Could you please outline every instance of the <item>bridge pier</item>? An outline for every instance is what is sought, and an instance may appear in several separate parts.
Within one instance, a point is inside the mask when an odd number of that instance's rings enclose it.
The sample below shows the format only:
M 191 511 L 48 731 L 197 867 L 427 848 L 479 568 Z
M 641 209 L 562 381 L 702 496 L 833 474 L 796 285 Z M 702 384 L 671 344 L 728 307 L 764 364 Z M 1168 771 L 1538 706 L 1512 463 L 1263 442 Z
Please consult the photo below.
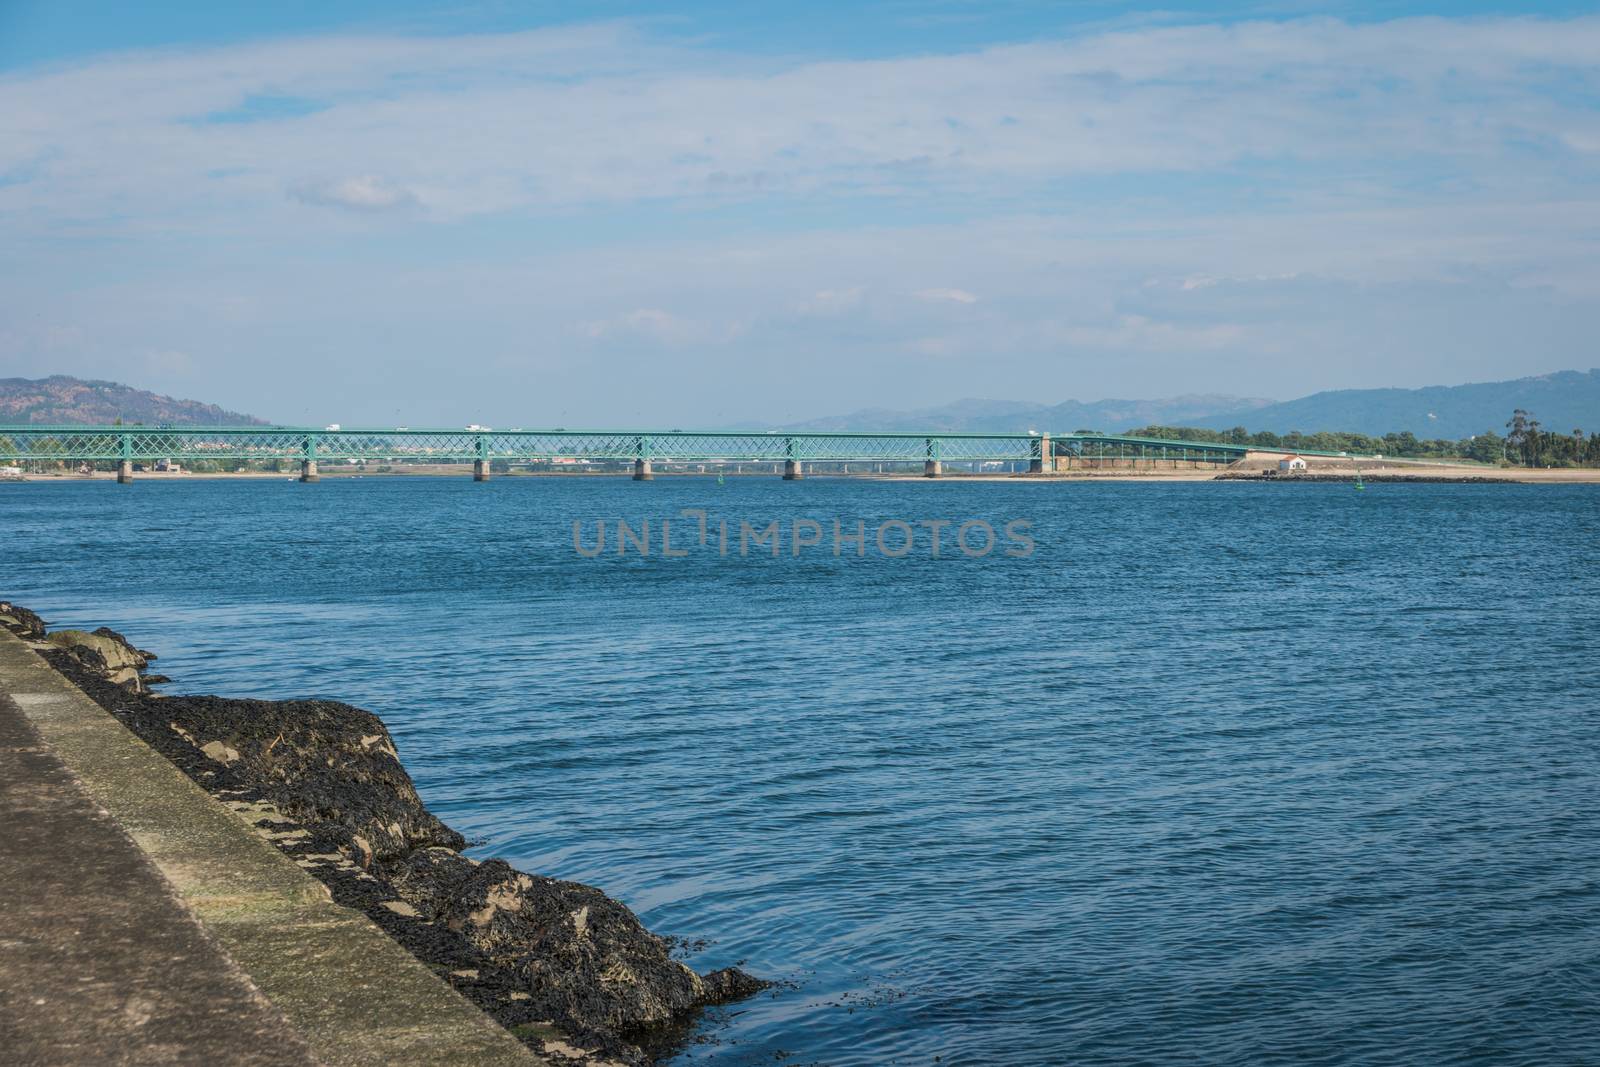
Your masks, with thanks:
M 131 460 L 124 459 L 119 462 L 116 480 L 118 484 L 130 484 L 133 480 L 133 466 Z
M 942 476 L 942 461 L 937 459 L 926 459 L 924 469 L 924 476 L 928 478 L 937 478 Z
M 1053 473 L 1055 469 L 1054 461 L 1053 448 L 1048 434 L 1042 434 L 1038 440 L 1039 444 L 1037 451 L 1030 460 L 1029 473 L 1035 474 L 1046 473 Z
M 473 481 L 482 482 L 489 480 L 490 471 L 489 462 L 490 451 L 488 438 L 483 435 L 478 435 L 475 440 L 476 457 L 474 461 L 473 472 Z
M 632 477 L 634 481 L 644 481 L 653 480 L 653 474 L 651 461 L 647 458 L 639 458 L 635 460 L 634 471 Z
M 803 469 L 801 461 L 794 459 L 787 459 L 784 463 L 784 471 L 782 476 L 783 480 L 802 480 L 804 477 Z
M 301 461 L 301 472 L 298 480 L 303 483 L 312 483 L 320 481 L 316 460 L 307 459 Z

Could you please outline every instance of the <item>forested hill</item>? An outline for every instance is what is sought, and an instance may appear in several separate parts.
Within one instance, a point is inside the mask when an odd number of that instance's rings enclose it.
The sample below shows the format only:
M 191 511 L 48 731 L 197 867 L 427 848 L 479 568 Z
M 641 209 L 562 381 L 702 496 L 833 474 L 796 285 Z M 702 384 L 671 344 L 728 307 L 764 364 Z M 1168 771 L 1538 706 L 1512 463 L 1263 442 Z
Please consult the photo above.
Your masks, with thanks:
M 103 380 L 84 380 L 64 375 L 56 375 L 41 379 L 0 378 L 0 424 L 111 424 L 116 423 L 154 425 L 267 425 L 264 420 L 198 401 L 178 399 Z
M 1265 406 L 1241 416 L 1225 412 L 1188 421 L 1191 426 L 1224 431 L 1242 425 L 1249 430 L 1275 433 L 1337 431 L 1378 436 L 1395 432 L 1409 432 L 1422 439 L 1457 439 L 1492 431 L 1504 434 L 1513 409 L 1527 410 L 1540 420 L 1546 430 L 1568 433 L 1575 429 L 1600 432 L 1600 370 L 1568 371 L 1507 381 L 1409 389 L 1354 389 L 1319 392 L 1299 399 Z

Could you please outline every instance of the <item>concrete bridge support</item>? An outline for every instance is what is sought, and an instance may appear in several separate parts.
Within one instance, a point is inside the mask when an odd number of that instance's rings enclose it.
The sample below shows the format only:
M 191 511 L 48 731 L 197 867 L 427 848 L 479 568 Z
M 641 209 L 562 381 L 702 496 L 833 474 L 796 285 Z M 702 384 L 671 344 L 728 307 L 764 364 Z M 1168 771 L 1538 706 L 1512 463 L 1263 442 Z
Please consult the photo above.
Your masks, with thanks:
M 939 478 L 942 474 L 942 461 L 937 459 L 925 459 L 924 476 L 928 478 Z
M 301 472 L 298 480 L 303 483 L 314 483 L 320 480 L 316 460 L 309 459 L 301 461 Z
M 784 471 L 782 476 L 783 480 L 802 480 L 804 477 L 803 467 L 801 461 L 794 459 L 787 459 L 784 463 Z
M 653 480 L 653 474 L 651 461 L 647 458 L 639 458 L 635 460 L 634 469 L 633 480 L 638 481 L 644 481 Z
M 1053 473 L 1055 469 L 1052 443 L 1048 434 L 1042 434 L 1039 439 L 1038 451 L 1030 460 L 1029 473 L 1037 474 L 1044 473 Z
M 478 482 L 488 481 L 490 475 L 489 456 L 489 442 L 487 438 L 480 435 L 475 440 L 476 455 L 473 468 L 473 481 Z
M 119 462 L 116 481 L 120 484 L 130 484 L 133 480 L 133 466 L 131 460 L 124 459 Z

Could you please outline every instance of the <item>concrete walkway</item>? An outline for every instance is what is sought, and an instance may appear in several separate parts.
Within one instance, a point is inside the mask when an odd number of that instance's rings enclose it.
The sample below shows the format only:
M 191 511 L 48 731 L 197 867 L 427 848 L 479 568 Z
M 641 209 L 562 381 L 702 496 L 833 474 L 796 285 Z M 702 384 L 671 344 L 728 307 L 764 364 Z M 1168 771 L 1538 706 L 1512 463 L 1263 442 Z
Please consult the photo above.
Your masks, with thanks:
M 0 1061 L 22 1064 L 427 1064 L 495 1067 L 544 1063 L 359 913 L 335 905 L 321 885 L 46 664 L 15 634 L 0 628 L 0 935 Z
M 0 1042 L 6 1062 L 21 1064 L 102 1064 L 235 1063 L 276 1067 L 314 1063 L 310 1049 L 182 905 L 173 889 L 125 832 L 87 796 L 8 696 L 0 695 L 0 896 Z

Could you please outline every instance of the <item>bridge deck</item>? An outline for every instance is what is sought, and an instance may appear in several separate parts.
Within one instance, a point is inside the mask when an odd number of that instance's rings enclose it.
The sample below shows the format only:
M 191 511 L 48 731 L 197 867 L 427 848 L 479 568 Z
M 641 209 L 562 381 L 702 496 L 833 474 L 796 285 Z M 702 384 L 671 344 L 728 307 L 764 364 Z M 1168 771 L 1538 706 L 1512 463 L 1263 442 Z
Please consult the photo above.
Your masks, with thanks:
M 1252 450 L 1248 445 L 1088 433 L 699 431 L 671 430 L 465 429 L 246 427 L 0 426 L 0 461 L 296 460 L 461 461 L 576 459 L 582 461 L 734 462 L 741 461 L 952 463 L 1048 461 L 1059 455 L 1233 460 Z

